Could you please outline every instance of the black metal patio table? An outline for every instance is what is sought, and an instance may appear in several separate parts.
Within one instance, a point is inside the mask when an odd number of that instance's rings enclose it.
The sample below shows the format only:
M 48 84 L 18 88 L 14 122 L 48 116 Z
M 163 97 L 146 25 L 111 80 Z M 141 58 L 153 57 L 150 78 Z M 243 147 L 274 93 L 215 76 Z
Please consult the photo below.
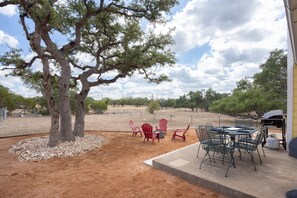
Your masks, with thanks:
M 200 168 L 203 163 L 207 163 L 207 164 L 221 168 L 226 168 L 226 172 L 225 176 L 227 177 L 228 170 L 229 170 L 233 165 L 235 169 L 235 163 L 233 155 L 234 151 L 236 147 L 236 135 L 238 140 L 240 136 L 246 136 L 246 138 L 258 130 L 252 128 L 246 129 L 235 127 L 214 127 L 216 128 L 211 128 L 208 132 L 209 138 L 208 145 L 205 147 L 206 153 L 202 161 L 201 160 Z M 227 167 L 221 166 L 215 163 L 215 159 L 218 159 L 222 161 L 222 165 L 224 165 L 224 161 L 229 163 Z M 212 159 L 211 158 L 209 152 L 211 151 L 213 152 Z M 226 159 L 229 155 L 230 157 L 230 161 L 226 160 Z M 209 156 L 208 160 L 205 156 Z M 221 154 L 219 155 L 214 155 L 216 154 Z

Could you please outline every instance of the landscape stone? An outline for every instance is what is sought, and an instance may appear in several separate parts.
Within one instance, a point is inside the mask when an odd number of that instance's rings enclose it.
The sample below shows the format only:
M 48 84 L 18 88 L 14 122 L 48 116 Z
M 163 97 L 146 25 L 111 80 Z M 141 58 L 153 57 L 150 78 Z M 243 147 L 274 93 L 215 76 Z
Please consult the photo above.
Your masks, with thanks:
M 75 156 L 97 148 L 102 146 L 102 145 L 106 140 L 105 138 L 100 136 L 87 134 L 85 137 L 76 137 L 76 140 L 72 142 L 59 142 L 58 146 L 54 147 L 48 147 L 47 144 L 49 139 L 48 136 L 40 137 L 36 137 L 19 141 L 19 142 L 14 145 L 13 144 L 9 150 L 17 155 L 17 159 L 21 161 L 36 161 L 45 160 L 56 157 L 63 158 L 71 156 Z

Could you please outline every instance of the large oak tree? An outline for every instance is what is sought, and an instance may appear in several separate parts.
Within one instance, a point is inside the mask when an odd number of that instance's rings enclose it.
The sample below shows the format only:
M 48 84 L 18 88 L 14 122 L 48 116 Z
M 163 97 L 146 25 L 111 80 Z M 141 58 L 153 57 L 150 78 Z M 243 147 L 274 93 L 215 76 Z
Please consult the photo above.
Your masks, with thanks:
M 131 76 L 136 72 L 144 75 L 147 80 L 157 83 L 169 79 L 163 74 L 156 75 L 152 72 L 154 67 L 169 66 L 174 63 L 174 54 L 165 47 L 173 43 L 168 32 L 156 35 L 150 31 L 145 31 L 142 26 L 149 24 L 165 23 L 163 16 L 176 4 L 176 0 L 155 1 L 151 0 L 139 0 L 123 1 L 119 0 L 99 1 L 69 1 L 47 0 L 4 0 L 0 2 L 0 8 L 9 5 L 17 5 L 19 10 L 21 23 L 32 50 L 37 55 L 29 61 L 24 61 L 15 49 L 1 58 L 4 66 L 14 66 L 13 74 L 22 76 L 26 75 L 30 77 L 33 71 L 30 67 L 38 60 L 42 61 L 43 90 L 49 105 L 52 121 L 52 127 L 50 133 L 50 146 L 56 145 L 59 140 L 66 141 L 73 141 L 76 136 L 84 136 L 84 116 L 85 100 L 91 87 L 113 83 L 119 79 Z M 76 94 L 77 108 L 74 132 L 72 130 L 69 99 L 69 91 L 70 87 L 77 87 L 81 90 Z M 58 105 L 53 96 L 54 83 L 50 79 L 58 77 L 58 89 L 59 96 Z M 91 57 L 91 61 L 80 60 L 80 56 Z M 17 53 L 17 59 L 12 54 Z M 60 125 L 60 130 L 56 127 Z

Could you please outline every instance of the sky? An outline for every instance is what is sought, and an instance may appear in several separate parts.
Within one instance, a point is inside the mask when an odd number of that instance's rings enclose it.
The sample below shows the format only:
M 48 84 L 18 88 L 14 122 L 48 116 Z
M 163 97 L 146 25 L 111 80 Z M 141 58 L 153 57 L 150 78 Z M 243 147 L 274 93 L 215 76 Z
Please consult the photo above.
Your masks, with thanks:
M 155 31 L 163 31 L 173 26 L 176 30 L 171 34 L 176 43 L 170 47 L 176 54 L 176 64 L 172 67 L 159 69 L 158 72 L 167 74 L 172 81 L 159 84 L 148 83 L 142 76 L 138 75 L 119 80 L 115 83 L 105 86 L 93 87 L 88 95 L 96 99 L 101 99 L 105 97 L 116 99 L 124 97 L 173 98 L 177 98 L 192 91 L 212 89 L 220 93 L 230 93 L 236 86 L 236 82 L 246 77 L 251 77 L 256 73 L 260 72 L 259 67 L 269 56 L 269 52 L 275 49 L 287 49 L 287 25 L 285 11 L 283 1 L 277 0 L 251 0 L 247 1 L 229 0 L 181 0 L 179 5 L 173 8 L 167 18 L 169 20 L 167 26 L 156 26 Z M 28 50 L 28 45 L 21 27 L 19 23 L 17 8 L 10 5 L 0 9 L 0 54 L 2 54 L 11 47 L 21 48 L 28 53 L 23 56 L 28 56 L 32 55 Z M 19 78 L 15 77 L 5 77 L 6 71 L 0 71 L 0 84 L 8 88 L 15 93 L 27 97 L 35 97 L 37 93 L 23 85 Z

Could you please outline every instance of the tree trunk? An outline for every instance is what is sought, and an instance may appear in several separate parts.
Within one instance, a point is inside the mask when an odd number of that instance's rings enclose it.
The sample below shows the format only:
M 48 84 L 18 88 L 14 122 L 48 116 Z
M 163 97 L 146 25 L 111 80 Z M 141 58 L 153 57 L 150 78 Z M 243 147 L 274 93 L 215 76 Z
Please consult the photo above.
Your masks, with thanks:
M 45 62 L 47 63 L 43 63 L 43 73 L 44 71 L 43 78 L 43 84 L 45 91 L 44 90 L 44 95 L 47 101 L 48 106 L 51 118 L 51 125 L 49 133 L 49 139 L 48 146 L 51 147 L 56 147 L 61 137 L 60 135 L 59 126 L 59 114 L 58 109 L 56 105 L 56 103 L 53 97 L 52 92 L 50 81 L 49 66 L 48 61 Z
M 60 141 L 61 137 L 61 135 L 59 129 L 59 114 L 55 104 L 51 104 L 54 103 L 55 103 L 52 97 L 51 98 L 49 102 L 48 100 L 48 105 L 50 110 L 51 120 L 51 125 L 49 133 L 49 140 L 48 145 L 49 147 L 53 147 L 57 146 L 59 141 Z
M 33 50 L 37 53 L 42 62 L 43 68 L 43 79 L 42 83 L 44 88 L 44 92 L 43 94 L 47 101 L 48 106 L 50 115 L 51 117 L 51 124 L 49 134 L 49 139 L 48 146 L 53 147 L 57 146 L 58 143 L 60 139 L 59 124 L 59 112 L 55 101 L 52 94 L 52 88 L 50 80 L 50 70 L 48 57 L 47 57 L 42 49 L 41 44 L 41 38 L 38 29 L 35 29 L 35 33 L 31 34 L 30 41 L 30 45 Z
M 59 78 L 59 93 L 60 105 L 59 103 L 60 109 L 60 122 L 61 122 L 60 126 L 61 136 L 61 140 L 62 142 L 69 141 L 73 141 L 76 139 L 75 138 L 72 132 L 71 113 L 70 109 L 69 88 L 69 84 L 71 72 L 70 66 L 68 62 L 67 62 L 65 58 L 64 57 L 62 61 L 60 56 L 59 58 L 55 59 L 61 64 L 61 75 Z
M 59 64 L 61 68 L 61 73 L 59 79 L 58 86 L 59 84 L 59 98 L 60 120 L 60 125 L 61 141 L 63 142 L 68 141 L 72 141 L 76 140 L 72 132 L 71 113 L 70 108 L 69 89 L 71 73 L 71 69 L 70 64 L 66 58 L 62 51 L 60 51 L 57 47 L 52 41 L 46 29 L 42 29 L 42 33 L 41 36 L 47 47 L 47 49 L 54 58 Z
M 88 94 L 90 89 L 89 88 L 85 88 L 84 84 L 80 93 L 76 95 L 77 108 L 76 113 L 75 122 L 74 131 L 74 135 L 80 137 L 84 137 L 85 118 L 85 100 Z

